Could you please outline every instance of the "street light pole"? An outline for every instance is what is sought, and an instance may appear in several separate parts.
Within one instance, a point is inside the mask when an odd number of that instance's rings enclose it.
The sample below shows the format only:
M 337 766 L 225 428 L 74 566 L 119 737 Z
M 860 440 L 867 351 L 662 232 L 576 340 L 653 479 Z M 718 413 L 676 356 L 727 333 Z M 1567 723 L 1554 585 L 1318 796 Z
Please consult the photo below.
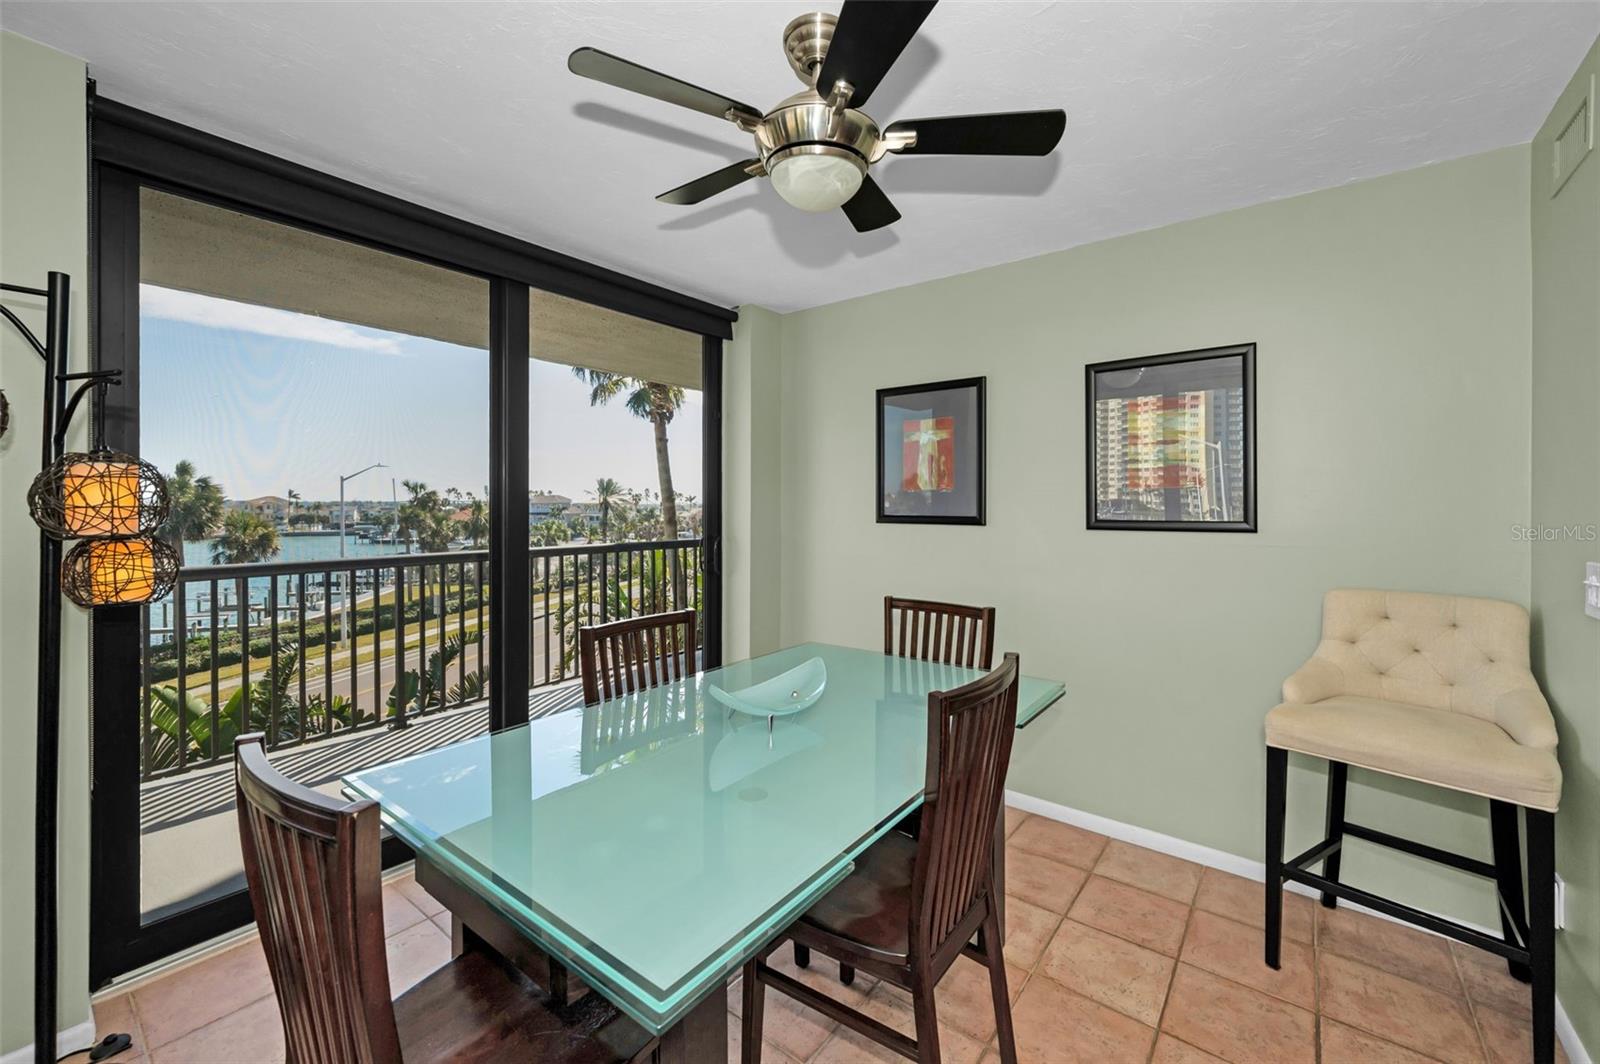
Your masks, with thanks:
M 386 468 L 385 463 L 375 463 L 349 474 L 339 476 L 339 555 L 341 559 L 346 557 L 346 529 L 345 488 L 346 482 L 368 471 L 378 468 Z M 348 622 L 349 602 L 349 591 L 346 574 L 341 572 L 340 581 L 342 592 L 342 601 L 340 617 L 341 643 L 348 641 L 349 626 Z
M 1225 522 L 1231 520 L 1231 507 L 1228 492 L 1226 471 L 1222 443 L 1203 439 L 1198 440 L 1205 447 L 1216 451 L 1220 505 L 1222 518 Z

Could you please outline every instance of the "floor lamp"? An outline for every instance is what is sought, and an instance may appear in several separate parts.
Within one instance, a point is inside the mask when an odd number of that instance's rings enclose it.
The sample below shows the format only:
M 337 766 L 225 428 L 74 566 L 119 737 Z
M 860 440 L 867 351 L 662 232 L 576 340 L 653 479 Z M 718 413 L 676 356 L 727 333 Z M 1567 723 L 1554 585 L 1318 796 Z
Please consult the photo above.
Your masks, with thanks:
M 166 483 L 154 467 L 104 447 L 105 388 L 120 383 L 120 370 L 69 372 L 70 277 L 52 270 L 45 289 L 0 283 L 0 291 L 45 298 L 47 318 L 44 343 L 5 305 L 0 310 L 45 362 L 42 407 L 42 469 L 27 492 L 30 514 L 40 530 L 35 856 L 34 986 L 34 1057 L 39 1064 L 56 1060 L 58 794 L 62 593 L 84 608 L 142 603 L 166 594 L 175 583 L 179 560 L 173 548 L 153 535 L 166 518 L 169 503 Z M 83 398 L 97 392 L 90 452 L 68 452 L 65 446 L 68 428 Z M 129 1046 L 127 1034 L 111 1034 L 92 1048 L 91 1059 L 99 1060 Z M 64 540 L 79 540 L 63 557 Z

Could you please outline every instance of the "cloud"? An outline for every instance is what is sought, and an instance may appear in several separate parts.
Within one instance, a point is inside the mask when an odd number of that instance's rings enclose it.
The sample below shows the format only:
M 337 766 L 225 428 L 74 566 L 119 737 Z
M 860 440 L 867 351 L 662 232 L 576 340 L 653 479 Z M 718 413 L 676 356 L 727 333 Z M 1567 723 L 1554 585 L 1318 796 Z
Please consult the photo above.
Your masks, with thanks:
M 140 284 L 140 311 L 142 316 L 356 350 L 393 354 L 403 353 L 397 338 L 372 334 L 342 321 L 146 284 Z

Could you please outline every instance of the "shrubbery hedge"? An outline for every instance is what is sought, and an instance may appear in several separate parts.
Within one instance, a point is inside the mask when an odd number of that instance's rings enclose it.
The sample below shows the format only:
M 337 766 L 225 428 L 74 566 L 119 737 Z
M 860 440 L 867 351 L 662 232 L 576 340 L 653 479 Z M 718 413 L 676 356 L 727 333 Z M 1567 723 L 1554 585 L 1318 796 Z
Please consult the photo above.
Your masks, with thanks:
M 172 679 L 178 674 L 176 641 L 149 649 L 150 679 L 157 682 Z M 207 672 L 213 668 L 210 634 L 191 634 L 185 641 L 187 673 Z M 216 667 L 236 665 L 241 659 L 238 631 L 222 632 L 217 650 Z M 413 600 L 406 603 L 404 617 L 408 627 L 424 619 L 437 619 L 436 597 L 430 596 L 424 600 Z M 270 638 L 267 634 L 269 621 L 252 626 L 249 648 L 251 658 L 268 657 L 272 650 Z M 460 612 L 462 607 L 474 610 L 479 604 L 479 590 L 470 586 L 464 593 L 446 595 L 444 613 Z M 355 609 L 353 616 L 353 636 L 370 636 L 375 626 L 374 608 L 369 607 Z M 313 623 L 308 614 L 303 648 L 321 647 L 327 640 L 321 616 Z M 390 603 L 377 606 L 376 621 L 380 631 L 387 632 L 394 629 L 394 606 Z M 299 640 L 298 625 L 280 620 L 279 631 L 280 645 Z M 334 622 L 334 638 L 336 642 L 338 625 Z

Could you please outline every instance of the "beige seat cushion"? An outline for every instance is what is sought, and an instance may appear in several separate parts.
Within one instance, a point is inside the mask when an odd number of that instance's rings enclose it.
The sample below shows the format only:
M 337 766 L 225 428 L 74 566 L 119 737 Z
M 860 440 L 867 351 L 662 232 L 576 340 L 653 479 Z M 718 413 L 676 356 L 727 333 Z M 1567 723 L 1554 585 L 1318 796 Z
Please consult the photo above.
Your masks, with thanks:
M 1468 713 L 1357 696 L 1339 695 L 1309 704 L 1283 703 L 1269 712 L 1266 719 L 1266 742 L 1270 746 L 1355 765 L 1537 809 L 1555 811 L 1559 802 L 1562 774 L 1553 750 L 1520 744 L 1496 723 Z

